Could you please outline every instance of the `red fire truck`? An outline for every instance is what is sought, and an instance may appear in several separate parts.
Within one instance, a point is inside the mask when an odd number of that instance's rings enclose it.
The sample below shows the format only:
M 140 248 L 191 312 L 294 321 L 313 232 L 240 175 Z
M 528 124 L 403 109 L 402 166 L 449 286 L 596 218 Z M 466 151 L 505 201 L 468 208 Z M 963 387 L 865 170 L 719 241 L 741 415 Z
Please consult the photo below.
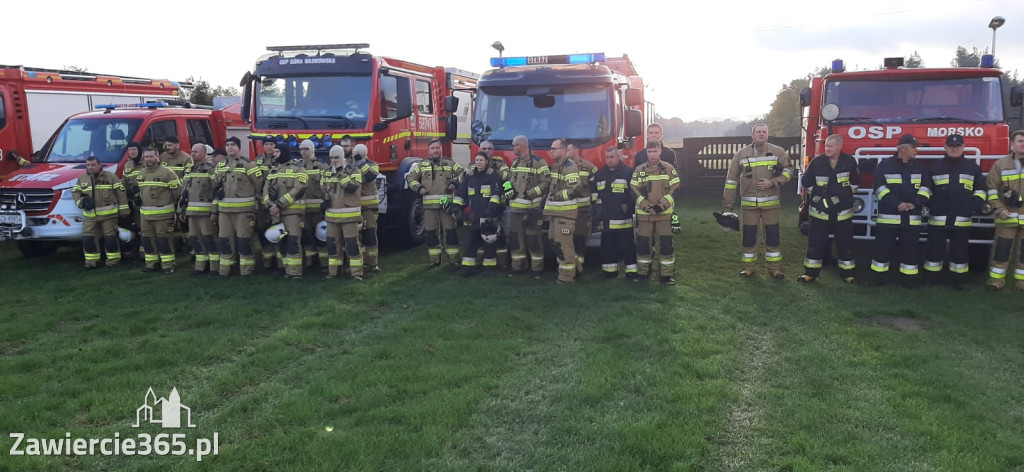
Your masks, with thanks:
M 161 146 L 167 136 L 178 136 L 183 150 L 189 150 L 194 143 L 207 143 L 219 147 L 224 145 L 228 135 L 248 135 L 240 115 L 231 113 L 230 109 L 218 110 L 169 105 L 165 101 L 139 104 L 111 105 L 96 105 L 103 110 L 74 115 L 67 119 L 46 143 L 33 162 L 26 164 L 0 181 L 0 240 L 13 239 L 26 257 L 49 255 L 60 245 L 80 245 L 83 218 L 81 211 L 72 200 L 71 188 L 85 169 L 85 159 L 90 156 L 98 157 L 105 167 L 120 176 L 128 159 L 126 149 L 128 143 L 134 140 L 146 145 Z
M 1007 154 L 1009 129 L 1005 121 L 1001 71 L 992 67 L 970 68 L 903 68 L 903 58 L 887 58 L 883 70 L 846 72 L 842 59 L 834 61 L 829 75 L 812 79 L 811 86 L 801 91 L 800 102 L 805 109 L 804 166 L 815 156 L 823 154 L 825 137 L 838 133 L 844 140 L 843 150 L 858 160 L 862 182 L 855 195 L 855 239 L 874 239 L 874 217 L 877 213 L 877 203 L 872 188 L 873 172 L 880 160 L 895 154 L 898 140 L 904 134 L 913 134 L 919 140 L 918 159 L 933 160 L 943 158 L 946 135 L 958 133 L 965 137 L 965 158 L 975 160 L 986 173 L 993 162 Z M 991 243 L 993 219 L 985 214 L 974 217 L 972 243 Z M 1014 87 L 1009 101 L 1015 105 L 1020 103 L 1022 94 L 1020 87 Z M 806 208 L 801 209 L 801 221 L 806 221 Z
M 179 94 L 179 84 L 168 80 L 157 80 L 80 72 L 0 65 L 0 149 L 4 158 L 0 163 L 0 179 L 19 167 L 18 156 L 31 161 L 34 152 L 40 149 L 61 123 L 72 114 L 90 111 L 97 105 L 135 104 L 176 98 Z
M 427 155 L 427 145 L 431 139 L 442 138 L 445 156 L 468 156 L 468 122 L 476 76 L 467 72 L 423 65 L 367 53 L 368 44 L 336 44 L 268 47 L 269 53 L 259 58 L 252 72 L 247 72 L 242 80 L 243 94 L 242 114 L 251 124 L 251 140 L 285 141 L 296 147 L 301 140 L 310 139 L 317 145 L 316 156 L 325 159 L 330 147 L 346 135 L 367 146 L 370 158 L 378 163 L 381 172 L 377 182 L 380 194 L 381 225 L 391 231 L 382 231 L 382 236 L 396 238 L 403 246 L 418 243 L 423 238 L 421 199 L 408 190 L 404 177 L 414 163 Z M 458 132 L 461 123 L 464 133 Z

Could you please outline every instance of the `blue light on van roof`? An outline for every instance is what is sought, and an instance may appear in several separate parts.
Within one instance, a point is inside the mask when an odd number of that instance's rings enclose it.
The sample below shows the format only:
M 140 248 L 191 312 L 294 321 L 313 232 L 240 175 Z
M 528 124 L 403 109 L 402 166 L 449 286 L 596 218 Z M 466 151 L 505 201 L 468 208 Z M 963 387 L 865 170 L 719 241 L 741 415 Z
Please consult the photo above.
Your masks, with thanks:
M 605 53 L 582 53 L 580 54 L 537 56 L 499 57 L 490 59 L 490 65 L 493 67 L 506 67 L 532 65 L 580 64 L 587 64 L 606 61 L 606 57 Z
M 168 107 L 168 104 L 164 102 L 148 102 L 146 103 L 113 104 L 101 104 L 93 106 L 96 109 L 108 110 L 119 109 L 132 109 L 147 108 L 151 109 Z

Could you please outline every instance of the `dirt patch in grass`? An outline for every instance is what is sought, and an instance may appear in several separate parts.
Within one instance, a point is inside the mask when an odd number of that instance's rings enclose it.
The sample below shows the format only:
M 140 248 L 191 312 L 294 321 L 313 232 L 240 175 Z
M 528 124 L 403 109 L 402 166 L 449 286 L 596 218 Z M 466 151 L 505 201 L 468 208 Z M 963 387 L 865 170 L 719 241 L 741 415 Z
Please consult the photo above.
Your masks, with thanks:
M 886 328 L 899 331 L 915 332 L 927 329 L 926 323 L 922 320 L 913 317 L 889 315 L 876 315 L 864 319 L 864 322 L 869 325 Z

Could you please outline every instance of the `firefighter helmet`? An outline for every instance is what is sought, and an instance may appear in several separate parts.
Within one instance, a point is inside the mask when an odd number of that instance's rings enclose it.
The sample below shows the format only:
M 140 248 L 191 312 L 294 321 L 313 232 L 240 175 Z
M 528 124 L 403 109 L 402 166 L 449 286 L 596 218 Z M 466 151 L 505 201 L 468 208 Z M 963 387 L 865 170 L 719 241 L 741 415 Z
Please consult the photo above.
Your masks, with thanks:
M 485 243 L 492 244 L 497 242 L 500 232 L 500 228 L 493 219 L 483 219 L 480 224 L 480 229 L 481 237 Z
M 120 227 L 118 227 L 117 230 L 119 240 L 126 243 L 130 242 L 132 240 L 133 234 L 130 230 Z
M 266 239 L 271 243 L 275 244 L 281 241 L 288 233 L 282 222 L 271 226 L 266 230 L 265 235 Z
M 735 213 L 731 212 L 719 213 L 716 212 L 712 214 L 723 231 L 739 231 L 739 218 Z
M 326 242 L 327 238 L 327 224 L 326 220 L 322 220 L 316 225 L 315 232 L 315 236 L 318 240 L 322 242 Z

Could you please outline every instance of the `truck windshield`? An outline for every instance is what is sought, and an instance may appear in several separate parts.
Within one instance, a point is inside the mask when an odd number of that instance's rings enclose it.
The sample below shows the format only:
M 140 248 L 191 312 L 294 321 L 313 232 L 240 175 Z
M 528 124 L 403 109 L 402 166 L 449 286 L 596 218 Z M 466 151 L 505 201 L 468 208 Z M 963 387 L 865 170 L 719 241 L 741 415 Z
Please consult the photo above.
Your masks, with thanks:
M 102 163 L 118 163 L 123 156 L 130 137 L 135 135 L 142 123 L 142 119 L 104 119 L 70 119 L 57 132 L 56 138 L 52 140 L 52 145 L 45 154 L 43 160 L 48 162 L 71 163 L 85 162 L 86 158 L 93 156 L 97 157 Z
M 367 75 L 345 75 L 341 76 L 315 76 L 263 77 L 257 86 L 256 127 L 270 129 L 365 129 L 369 112 L 372 78 Z
M 580 142 L 602 142 L 612 138 L 612 108 L 613 104 L 611 90 L 607 85 L 595 84 L 574 84 L 561 86 L 541 87 L 506 86 L 482 88 L 478 94 L 474 120 L 481 121 L 490 133 L 489 140 L 510 142 L 516 135 L 524 135 L 533 140 L 545 141 L 560 138 L 567 138 Z
M 1002 122 L 1004 118 L 1000 82 L 997 77 L 978 77 L 970 78 L 919 80 L 832 80 L 827 83 L 825 102 L 839 105 L 840 113 L 837 122 L 843 121 L 904 122 L 934 121 L 939 122 Z

